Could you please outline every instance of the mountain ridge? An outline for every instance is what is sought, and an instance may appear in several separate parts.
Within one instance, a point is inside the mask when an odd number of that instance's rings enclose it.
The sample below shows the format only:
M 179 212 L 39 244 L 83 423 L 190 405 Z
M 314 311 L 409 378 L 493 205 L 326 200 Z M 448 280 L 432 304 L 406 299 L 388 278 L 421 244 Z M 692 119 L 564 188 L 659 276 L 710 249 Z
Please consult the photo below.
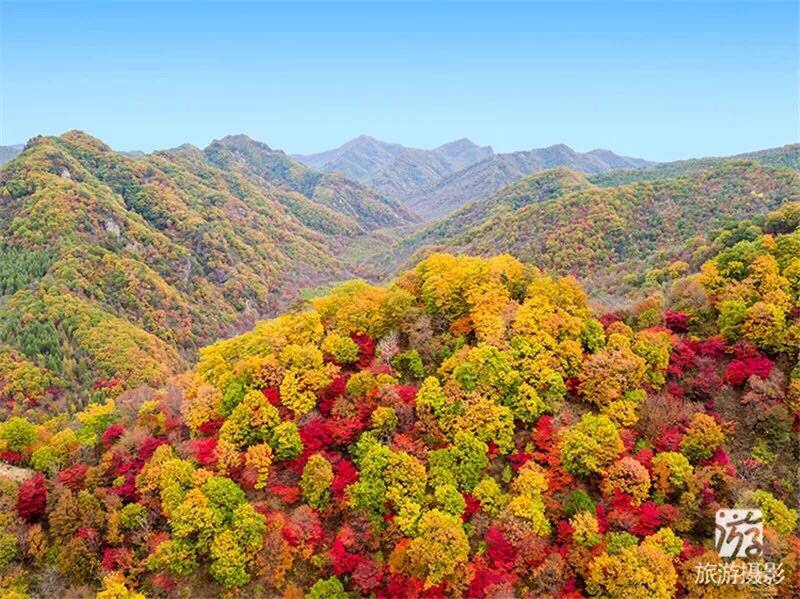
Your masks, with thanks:
M 701 249 L 706 235 L 713 229 L 754 217 L 800 199 L 800 174 L 791 169 L 765 166 L 753 161 L 728 161 L 716 167 L 668 179 L 636 182 L 616 187 L 599 187 L 584 177 L 581 184 L 551 189 L 551 193 L 540 196 L 531 193 L 539 180 L 558 171 L 544 171 L 520 180 L 482 202 L 476 202 L 409 235 L 398 245 L 400 261 L 416 251 L 411 263 L 435 251 L 484 256 L 506 253 L 548 271 L 581 276 L 587 290 L 594 291 L 603 286 L 610 295 L 624 296 L 625 283 L 618 281 L 613 285 L 614 273 L 644 275 L 648 269 L 664 266 L 671 260 L 698 261 L 692 252 Z M 516 207 L 509 205 L 502 209 L 503 195 L 531 187 L 520 196 L 524 201 Z M 564 170 L 556 180 L 564 179 L 569 171 Z M 501 206 L 493 213 L 487 207 Z
M 408 147 L 395 143 L 383 142 L 371 136 L 363 135 L 346 142 L 338 148 L 314 154 L 295 156 L 302 162 L 314 168 L 327 171 L 337 171 L 369 185 L 381 194 L 400 200 L 423 187 L 495 154 L 491 146 L 479 146 L 465 137 L 441 145 L 431 150 Z
M 236 156 L 219 148 L 209 154 L 190 145 L 133 158 L 114 151 L 101 141 L 77 130 L 55 137 L 31 138 L 23 152 L 0 168 L 0 353 L 20 356 L 64 383 L 70 398 L 81 402 L 98 379 L 116 379 L 126 385 L 159 384 L 184 367 L 200 345 L 248 329 L 257 319 L 274 313 L 296 299 L 298 289 L 355 276 L 350 264 L 338 257 L 350 245 L 384 224 L 398 225 L 412 222 L 367 188 L 342 176 L 314 172 L 292 160 L 281 163 L 302 180 L 314 180 L 310 199 L 291 187 L 299 179 L 254 174 L 275 156 L 256 145 L 253 163 L 222 171 L 211 158 L 233 160 Z
M 594 150 L 588 153 L 579 153 L 563 143 L 542 148 L 495 155 L 455 173 L 444 179 L 419 191 L 407 199 L 408 206 L 428 221 L 444 216 L 469 203 L 497 192 L 503 187 L 535 172 L 562 166 L 584 173 L 594 173 L 617 169 L 623 165 L 639 168 L 652 165 L 650 161 L 618 155 L 608 150 Z

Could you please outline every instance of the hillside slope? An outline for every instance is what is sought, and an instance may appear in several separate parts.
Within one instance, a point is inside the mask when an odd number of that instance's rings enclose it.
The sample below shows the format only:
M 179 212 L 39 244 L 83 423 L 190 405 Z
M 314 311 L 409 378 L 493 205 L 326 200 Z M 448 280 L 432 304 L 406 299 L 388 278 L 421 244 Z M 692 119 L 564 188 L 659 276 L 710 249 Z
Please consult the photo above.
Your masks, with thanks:
M 423 189 L 405 199 L 407 205 L 426 220 L 432 220 L 446 215 L 471 202 L 491 195 L 505 186 L 536 172 L 563 166 L 584 173 L 597 173 L 620 168 L 642 168 L 654 164 L 644 160 L 619 156 L 607 150 L 596 150 L 582 154 L 564 145 L 556 145 L 545 148 L 507 154 L 499 154 L 473 165 Z
M 686 245 L 692 240 L 697 247 L 714 228 L 768 212 L 800 197 L 800 175 L 788 169 L 778 169 L 743 161 L 726 163 L 722 166 L 688 176 L 611 188 L 599 188 L 586 183 L 581 189 L 553 189 L 553 194 L 540 203 L 529 203 L 515 210 L 506 209 L 494 214 L 477 203 L 414 234 L 400 246 L 406 249 L 426 243 L 436 244 L 421 254 L 441 248 L 461 253 L 485 256 L 507 253 L 550 271 L 581 276 L 587 289 L 614 294 L 624 290 L 622 274 L 641 273 L 668 259 L 690 259 L 691 251 Z M 507 188 L 508 193 L 540 181 L 540 176 L 534 176 Z M 487 215 L 482 221 L 462 218 L 478 212 Z
M 213 141 L 203 152 L 210 162 L 223 170 L 243 173 L 273 184 L 279 184 L 339 213 L 352 218 L 368 231 L 383 227 L 392 227 L 417 222 L 419 218 L 397 201 L 377 194 L 370 188 L 339 173 L 325 173 L 311 169 L 281 151 L 272 149 L 266 144 L 255 141 L 244 135 L 236 135 Z
M 777 148 L 773 148 L 726 157 L 711 157 L 661 163 L 648 168 L 633 170 L 617 170 L 592 176 L 589 181 L 599 186 L 615 186 L 638 182 L 665 179 L 692 174 L 704 170 L 717 167 L 731 161 L 740 160 L 750 160 L 765 166 L 770 166 L 778 168 L 789 168 L 800 172 L 800 143 Z
M 702 275 L 681 280 L 694 293 L 665 298 L 668 307 L 614 313 L 594 313 L 574 278 L 552 278 L 505 255 L 486 259 L 435 254 L 384 288 L 353 281 L 297 310 L 257 324 L 252 332 L 205 347 L 196 368 L 163 390 L 110 393 L 72 418 L 56 416 L 40 424 L 16 417 L 0 424 L 2 458 L 23 467 L 2 481 L 0 533 L 4 569 L 0 592 L 7 596 L 87 597 L 102 588 L 101 597 L 281 597 L 315 599 L 493 597 L 656 599 L 755 596 L 724 579 L 699 579 L 697 570 L 722 565 L 714 544 L 715 514 L 733 505 L 763 511 L 764 555 L 746 557 L 761 566 L 758 596 L 797 597 L 800 551 L 795 504 L 800 448 L 793 426 L 800 412 L 798 285 L 798 214 L 796 207 L 770 220 L 777 227 L 727 248 L 704 265 Z
M 584 175 L 562 166 L 531 175 L 507 186 L 487 197 L 467 204 L 452 213 L 410 233 L 393 249 L 390 264 L 400 264 L 421 246 L 428 245 L 444 244 L 453 239 L 458 238 L 492 218 L 508 218 L 515 211 L 525 206 L 556 199 L 570 192 L 592 186 Z
M 8 346 L 3 355 L 25 358 L 47 378 L 57 379 L 70 397 L 83 396 L 98 379 L 115 380 L 124 386 L 161 383 L 194 355 L 199 346 L 249 327 L 256 318 L 272 313 L 296 297 L 300 288 L 349 276 L 348 266 L 337 257 L 349 244 L 379 225 L 404 223 L 413 216 L 378 197 L 358 183 L 312 171 L 293 161 L 298 179 L 282 171 L 268 179 L 253 174 L 264 164 L 257 161 L 223 171 L 203 152 L 189 146 L 136 159 L 116 153 L 100 141 L 78 131 L 58 137 L 38 137 L 30 141 L 25 151 L 0 169 L 0 342 Z M 299 180 L 309 181 L 308 196 L 293 190 Z M 209 152 L 219 163 L 224 150 L 214 147 Z M 43 392 L 38 381 L 31 399 Z

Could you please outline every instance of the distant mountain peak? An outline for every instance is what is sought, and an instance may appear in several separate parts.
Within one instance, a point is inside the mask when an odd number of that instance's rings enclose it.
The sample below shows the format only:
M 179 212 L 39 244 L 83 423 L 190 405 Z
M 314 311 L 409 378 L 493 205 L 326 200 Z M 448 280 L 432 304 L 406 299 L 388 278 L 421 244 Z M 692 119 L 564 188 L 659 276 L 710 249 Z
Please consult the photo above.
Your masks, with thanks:
M 224 136 L 223 138 L 213 140 L 210 145 L 219 144 L 228 147 L 249 147 L 258 148 L 265 151 L 274 152 L 280 151 L 272 149 L 267 143 L 255 140 L 245 134 L 240 133 Z
M 479 150 L 483 150 L 493 154 L 493 150 L 491 146 L 479 146 L 469 139 L 465 137 L 443 144 L 435 149 L 436 151 L 443 152 L 449 155 L 454 156 L 460 155 L 472 151 Z
M 90 147 L 98 151 L 107 152 L 113 151 L 110 146 L 109 146 L 99 139 L 81 130 L 74 129 L 66 132 L 59 136 L 62 140 L 73 143 Z
M 373 187 L 385 196 L 400 199 L 424 187 L 494 154 L 492 147 L 479 147 L 466 137 L 450 142 L 431 150 L 406 147 L 400 144 L 381 141 L 369 135 L 360 135 L 337 148 L 315 154 L 294 156 L 306 165 L 316 169 L 339 172 Z
M 556 150 L 568 152 L 572 153 L 576 151 L 569 146 L 563 143 L 559 143 L 557 144 L 553 144 L 544 149 L 551 150 Z

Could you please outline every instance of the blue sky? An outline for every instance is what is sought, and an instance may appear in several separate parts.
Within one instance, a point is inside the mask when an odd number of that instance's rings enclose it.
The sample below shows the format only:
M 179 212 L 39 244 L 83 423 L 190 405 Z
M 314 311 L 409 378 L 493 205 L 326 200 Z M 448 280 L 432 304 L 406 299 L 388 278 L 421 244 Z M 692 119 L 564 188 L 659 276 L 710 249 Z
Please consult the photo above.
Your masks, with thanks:
M 0 144 L 20 143 L 36 134 L 58 134 L 77 127 L 99 137 L 117 149 L 154 150 L 189 142 L 201 146 L 218 137 L 240 132 L 295 154 L 328 149 L 362 133 L 416 147 L 432 147 L 463 136 L 506 152 L 564 142 L 583 152 L 601 146 L 625 154 L 659 160 L 731 154 L 798 141 L 798 2 L 635 2 L 393 3 L 155 2 L 56 2 L 0 0 L 2 47 Z

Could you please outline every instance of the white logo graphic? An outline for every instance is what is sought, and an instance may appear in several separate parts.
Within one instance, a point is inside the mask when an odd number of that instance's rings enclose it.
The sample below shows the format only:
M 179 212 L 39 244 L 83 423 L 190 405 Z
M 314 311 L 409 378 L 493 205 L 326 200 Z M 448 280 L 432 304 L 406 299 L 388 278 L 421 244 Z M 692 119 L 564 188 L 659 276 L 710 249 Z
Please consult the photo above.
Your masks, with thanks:
M 739 509 L 722 509 L 716 512 L 715 541 L 715 547 L 721 558 L 756 558 L 761 556 L 763 541 L 763 518 L 761 510 L 746 508 Z

